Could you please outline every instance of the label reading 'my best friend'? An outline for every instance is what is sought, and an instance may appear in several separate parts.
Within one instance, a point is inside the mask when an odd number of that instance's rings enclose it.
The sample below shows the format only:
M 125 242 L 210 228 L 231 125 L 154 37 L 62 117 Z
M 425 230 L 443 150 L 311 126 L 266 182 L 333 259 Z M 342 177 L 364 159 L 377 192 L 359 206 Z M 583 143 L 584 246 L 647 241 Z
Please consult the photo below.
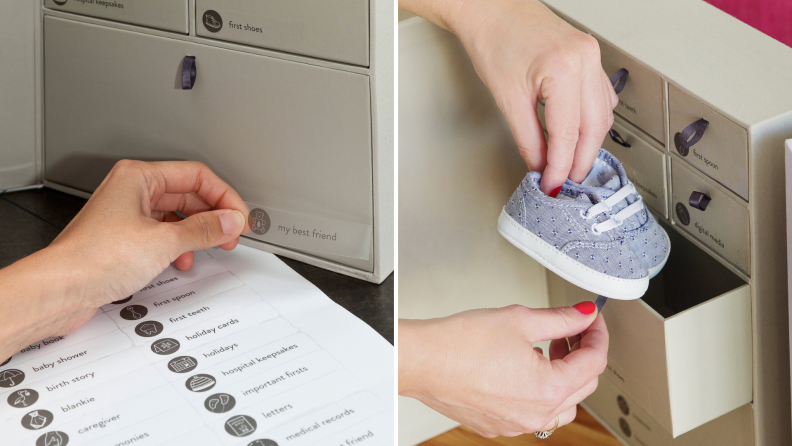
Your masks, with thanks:
M 320 217 L 304 215 L 261 206 L 250 203 L 246 203 L 249 209 L 247 222 L 249 231 L 245 235 L 249 237 L 285 247 L 294 248 L 307 251 L 363 259 L 369 259 L 372 234 L 372 226 L 353 222 L 328 219 Z

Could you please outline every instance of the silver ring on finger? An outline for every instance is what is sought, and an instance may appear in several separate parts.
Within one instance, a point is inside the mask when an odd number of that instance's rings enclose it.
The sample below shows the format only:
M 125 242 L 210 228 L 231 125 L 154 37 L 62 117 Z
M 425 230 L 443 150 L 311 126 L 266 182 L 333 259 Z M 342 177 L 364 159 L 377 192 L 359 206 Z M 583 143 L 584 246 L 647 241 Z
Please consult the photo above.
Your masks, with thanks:
M 559 425 L 559 418 L 557 415 L 555 418 L 555 425 L 551 430 L 543 431 L 539 431 L 535 432 L 535 436 L 538 438 L 542 439 L 546 439 L 550 437 L 558 427 Z

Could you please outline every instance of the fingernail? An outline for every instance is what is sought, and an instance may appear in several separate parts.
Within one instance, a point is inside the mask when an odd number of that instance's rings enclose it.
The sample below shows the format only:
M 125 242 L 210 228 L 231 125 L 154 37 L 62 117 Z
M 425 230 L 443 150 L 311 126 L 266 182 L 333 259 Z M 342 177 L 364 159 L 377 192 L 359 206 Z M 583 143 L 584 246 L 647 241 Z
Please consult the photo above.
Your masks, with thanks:
M 595 304 L 597 308 L 597 313 L 601 312 L 602 309 L 607 301 L 607 297 L 599 295 L 601 296 L 598 296 L 595 302 Z
M 597 309 L 596 305 L 593 302 L 587 301 L 576 304 L 576 305 L 572 306 L 582 314 L 587 315 L 594 313 Z
M 560 192 L 562 187 L 563 186 L 559 186 L 555 188 L 551 190 L 551 192 L 547 195 L 552 198 L 556 198 Z
M 223 232 L 226 235 L 236 235 L 242 232 L 245 223 L 244 216 L 238 211 L 228 211 L 220 216 L 220 219 Z

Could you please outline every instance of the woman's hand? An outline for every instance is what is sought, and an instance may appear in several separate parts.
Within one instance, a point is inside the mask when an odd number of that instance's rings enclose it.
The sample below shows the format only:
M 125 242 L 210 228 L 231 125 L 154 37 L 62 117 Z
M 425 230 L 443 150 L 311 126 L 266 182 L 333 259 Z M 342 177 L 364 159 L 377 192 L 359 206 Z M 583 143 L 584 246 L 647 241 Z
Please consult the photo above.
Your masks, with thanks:
M 604 321 L 593 303 L 585 302 L 575 306 L 551 309 L 531 309 L 516 305 L 500 309 L 472 310 L 444 318 L 421 321 L 403 320 L 399 322 L 399 394 L 417 399 L 437 411 L 473 429 L 484 437 L 509 436 L 552 429 L 557 415 L 560 426 L 570 423 L 576 416 L 576 405 L 596 389 L 599 375 L 604 371 L 607 362 L 608 334 Z M 531 344 L 546 340 L 553 340 L 550 345 L 549 360 Z
M 579 183 L 585 178 L 613 121 L 612 109 L 618 104 L 618 98 L 601 66 L 599 47 L 595 39 L 569 25 L 536 0 L 399 0 L 399 7 L 423 17 L 455 33 L 464 45 L 480 77 L 489 88 L 509 124 L 523 159 L 531 170 L 542 172 L 541 190 L 549 195 L 568 178 Z M 545 99 L 545 116 L 549 138 L 547 142 L 536 112 L 539 99 Z
M 126 297 L 141 289 L 172 263 L 180 270 L 189 269 L 193 263 L 193 251 L 219 246 L 227 250 L 234 249 L 245 226 L 245 205 L 238 194 L 204 165 L 196 162 L 157 162 L 119 161 L 80 212 L 48 247 L 0 271 L 0 362 L 24 346 L 48 337 L 68 334 L 83 325 L 100 306 Z M 182 221 L 176 214 L 175 210 L 188 217 Z

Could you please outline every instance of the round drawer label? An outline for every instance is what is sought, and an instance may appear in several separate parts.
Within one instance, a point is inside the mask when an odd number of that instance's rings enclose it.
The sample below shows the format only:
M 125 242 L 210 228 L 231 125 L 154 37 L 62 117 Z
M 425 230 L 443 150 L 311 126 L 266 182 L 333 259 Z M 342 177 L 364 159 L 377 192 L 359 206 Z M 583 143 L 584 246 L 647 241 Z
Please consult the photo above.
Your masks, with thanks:
M 675 207 L 676 212 L 679 222 L 685 226 L 689 225 L 690 221 L 690 216 L 684 204 L 680 202 L 678 202 Z
M 617 398 L 617 403 L 619 408 L 624 415 L 629 415 L 630 411 L 629 406 L 626 400 L 623 396 L 619 395 Z
M 213 10 L 207 10 L 203 15 L 202 21 L 204 26 L 209 32 L 216 33 L 220 31 L 223 26 L 223 22 L 221 17 L 219 13 Z
M 621 429 L 623 433 L 627 438 L 631 437 L 631 429 L 627 421 L 623 418 L 619 418 L 619 424 Z

